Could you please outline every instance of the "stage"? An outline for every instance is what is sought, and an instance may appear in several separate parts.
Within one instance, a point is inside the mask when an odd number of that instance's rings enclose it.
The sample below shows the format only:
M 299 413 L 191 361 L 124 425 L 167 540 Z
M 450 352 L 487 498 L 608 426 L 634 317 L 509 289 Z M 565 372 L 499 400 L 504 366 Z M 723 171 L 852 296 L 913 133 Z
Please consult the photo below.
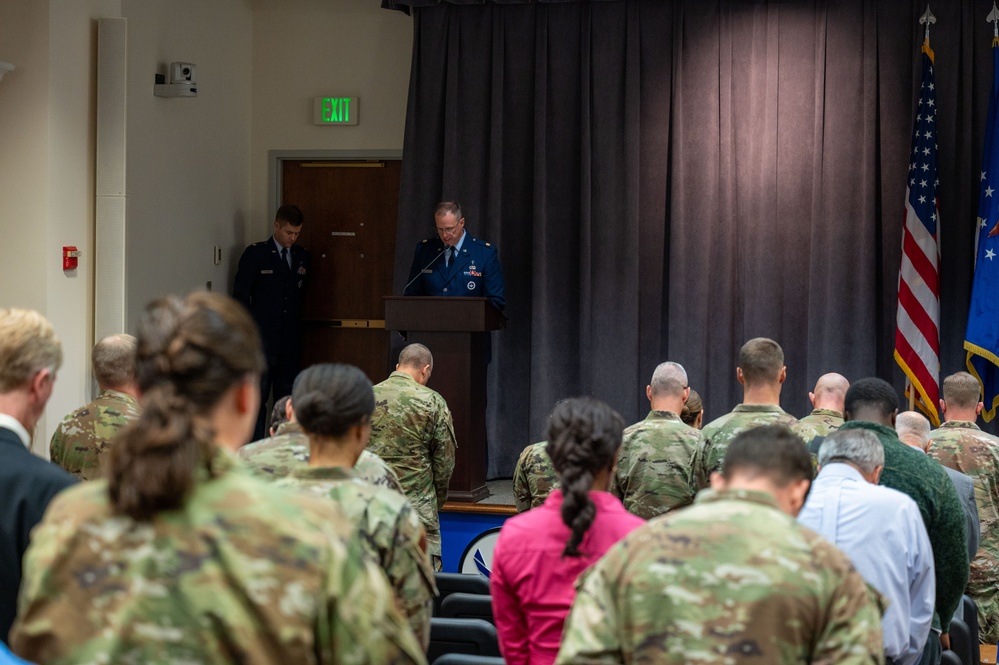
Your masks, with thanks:
M 507 518 L 517 513 L 513 501 L 512 482 L 509 478 L 486 482 L 489 496 L 476 503 L 447 502 L 440 512 L 443 567 L 444 572 L 459 572 L 487 574 L 491 567 L 492 549 L 500 527 Z

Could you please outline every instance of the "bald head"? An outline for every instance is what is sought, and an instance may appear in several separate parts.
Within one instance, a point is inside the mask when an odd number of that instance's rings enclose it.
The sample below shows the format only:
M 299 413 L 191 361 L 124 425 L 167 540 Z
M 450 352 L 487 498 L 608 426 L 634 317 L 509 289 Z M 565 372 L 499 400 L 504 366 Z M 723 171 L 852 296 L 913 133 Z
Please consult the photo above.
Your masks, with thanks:
M 929 449 L 930 423 L 924 415 L 915 411 L 906 411 L 896 415 L 895 428 L 900 440 L 907 445 L 925 451 Z
M 816 409 L 828 409 L 843 413 L 845 396 L 850 386 L 849 381 L 839 373 L 828 373 L 823 375 L 818 379 L 813 392 L 809 393 L 810 400 Z

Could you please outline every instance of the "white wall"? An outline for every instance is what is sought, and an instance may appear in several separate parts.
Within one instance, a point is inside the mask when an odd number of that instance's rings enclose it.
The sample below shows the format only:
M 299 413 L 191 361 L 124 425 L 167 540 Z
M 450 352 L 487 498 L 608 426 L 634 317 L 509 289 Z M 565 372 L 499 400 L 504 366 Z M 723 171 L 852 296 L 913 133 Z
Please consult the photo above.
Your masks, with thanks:
M 223 251 L 223 264 L 213 265 L 212 248 L 241 244 L 249 205 L 251 102 L 251 37 L 252 11 L 249 0 L 172 0 L 168 1 L 124 0 L 123 15 L 128 19 L 127 130 L 127 218 L 126 227 L 127 320 L 132 328 L 148 301 L 168 293 L 181 294 L 212 281 L 214 290 L 228 291 L 230 251 Z M 193 62 L 197 67 L 197 98 L 163 98 L 153 96 L 154 75 L 173 61 Z
M 274 211 L 268 209 L 268 150 L 402 150 L 413 37 L 411 18 L 400 12 L 381 9 L 377 0 L 255 0 L 253 19 L 253 87 L 252 174 L 252 215 L 245 241 L 250 243 L 267 237 Z M 313 97 L 331 95 L 360 97 L 360 123 L 355 126 L 316 126 L 312 119 Z
M 49 318 L 63 342 L 64 362 L 45 416 L 35 429 L 35 450 L 46 451 L 48 435 L 63 414 L 89 398 L 90 377 L 88 358 L 91 344 L 93 200 L 93 96 L 96 31 L 93 18 L 116 15 L 121 4 L 116 0 L 5 0 L 0 15 L 0 59 L 15 63 L 16 68 L 0 84 L 0 198 L 0 263 L 4 270 L 0 285 L 0 305 L 36 308 Z M 74 244 L 84 252 L 78 270 L 64 273 L 61 268 L 61 246 Z
M 96 87 L 97 18 L 119 16 L 121 0 L 49 0 L 49 86 L 46 196 L 48 213 L 48 235 L 43 263 L 46 274 L 46 296 L 44 312 L 58 332 L 63 343 L 64 363 L 44 419 L 45 432 L 51 433 L 63 415 L 90 399 L 93 381 L 89 365 L 90 350 L 93 344 L 94 217 L 95 103 L 92 92 Z M 77 246 L 82 252 L 77 270 L 64 272 L 61 265 L 61 248 L 66 245 Z M 40 429 L 35 443 L 47 451 L 47 436 L 42 439 Z
M 11 62 L 17 67 L 0 82 L 0 228 L 0 264 L 3 268 L 3 277 L 0 281 L 0 306 L 16 306 L 43 309 L 46 303 L 46 274 L 44 261 L 48 227 L 46 171 L 48 156 L 47 114 L 49 101 L 48 3 L 35 0 L 5 0 L 0 13 L 0 60 Z

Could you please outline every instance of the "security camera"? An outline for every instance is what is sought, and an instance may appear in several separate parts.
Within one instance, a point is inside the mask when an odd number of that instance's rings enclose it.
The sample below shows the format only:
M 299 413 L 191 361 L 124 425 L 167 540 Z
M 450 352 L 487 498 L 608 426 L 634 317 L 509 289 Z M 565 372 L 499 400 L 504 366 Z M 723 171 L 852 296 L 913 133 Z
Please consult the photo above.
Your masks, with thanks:
M 174 62 L 170 64 L 170 70 L 169 83 L 174 84 L 178 83 L 185 84 L 196 84 L 196 67 L 194 64 L 181 62 Z

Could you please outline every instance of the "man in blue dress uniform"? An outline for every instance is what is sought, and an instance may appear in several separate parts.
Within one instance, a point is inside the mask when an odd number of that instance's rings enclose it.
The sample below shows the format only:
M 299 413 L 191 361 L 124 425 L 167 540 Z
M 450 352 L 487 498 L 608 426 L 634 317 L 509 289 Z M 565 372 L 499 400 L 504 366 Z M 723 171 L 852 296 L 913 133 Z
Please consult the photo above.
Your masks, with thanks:
M 470 236 L 464 229 L 464 219 L 458 202 L 446 201 L 438 204 L 435 213 L 437 237 L 426 239 L 417 244 L 404 296 L 447 296 L 486 297 L 497 310 L 502 311 L 505 305 L 503 276 L 496 248 L 484 241 Z
M 303 214 L 297 206 L 285 204 L 280 207 L 275 216 L 273 236 L 264 241 L 252 244 L 245 249 L 239 261 L 232 295 L 249 310 L 261 333 L 268 370 L 261 378 L 261 404 L 253 440 L 264 438 L 268 396 L 273 386 L 275 400 L 290 394 L 294 380 L 300 370 L 301 342 L 301 313 L 310 262 L 309 252 L 295 244 L 303 226 Z

